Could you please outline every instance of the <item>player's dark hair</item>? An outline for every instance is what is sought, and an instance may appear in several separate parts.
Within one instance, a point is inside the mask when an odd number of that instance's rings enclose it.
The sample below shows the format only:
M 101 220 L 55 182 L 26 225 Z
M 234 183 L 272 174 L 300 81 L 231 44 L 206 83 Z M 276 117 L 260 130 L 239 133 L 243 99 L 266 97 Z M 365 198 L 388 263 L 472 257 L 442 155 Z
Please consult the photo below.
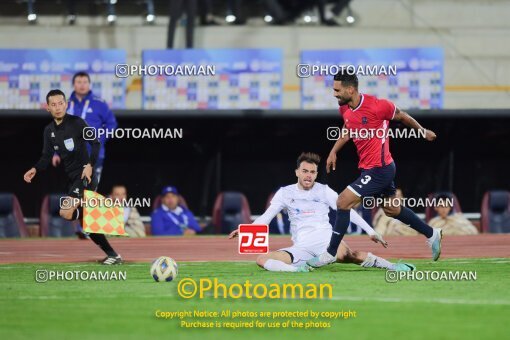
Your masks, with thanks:
M 358 79 L 356 74 L 351 74 L 347 72 L 344 68 L 340 68 L 338 72 L 334 75 L 334 81 L 341 81 L 342 85 L 345 86 L 352 86 L 356 89 L 358 89 Z
M 76 73 L 73 76 L 72 80 L 72 84 L 74 84 L 76 78 L 79 77 L 86 77 L 88 80 L 90 84 L 90 78 L 89 74 L 83 71 L 81 71 Z
M 301 153 L 297 160 L 297 164 L 296 168 L 299 168 L 301 163 L 304 162 L 305 162 L 317 165 L 318 166 L 320 162 L 320 156 L 317 154 L 310 152 L 304 152 L 302 153 Z
M 65 93 L 58 89 L 52 89 L 54 90 L 50 90 L 46 96 L 46 101 L 48 105 L 49 103 L 49 98 L 55 96 L 62 95 L 64 99 L 65 102 L 66 100 L 66 98 Z

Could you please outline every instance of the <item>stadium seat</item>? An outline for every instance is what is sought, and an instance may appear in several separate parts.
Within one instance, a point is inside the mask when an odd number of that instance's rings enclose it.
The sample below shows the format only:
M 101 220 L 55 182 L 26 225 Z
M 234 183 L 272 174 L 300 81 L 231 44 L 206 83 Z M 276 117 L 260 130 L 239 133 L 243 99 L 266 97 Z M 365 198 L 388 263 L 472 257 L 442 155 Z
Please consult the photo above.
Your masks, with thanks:
M 29 237 L 28 229 L 24 221 L 24 217 L 18 200 L 14 194 L 10 193 L 0 193 L 0 238 Z
M 482 232 L 487 233 L 510 233 L 510 192 L 501 190 L 489 191 L 485 193 L 482 201 L 481 212 L 481 224 Z
M 289 234 L 290 232 L 290 222 L 287 211 L 286 210 L 282 210 L 280 214 L 278 215 L 270 222 L 269 227 L 269 233 L 272 234 L 282 234 L 281 230 L 283 229 L 283 234 Z M 270 205 L 271 201 L 275 194 L 275 192 L 272 192 L 269 196 L 266 203 L 266 210 Z
M 453 192 L 444 191 L 442 192 L 437 192 L 431 193 L 427 196 L 429 200 L 433 199 L 433 198 L 441 195 L 445 195 L 451 198 L 453 198 L 453 206 L 451 212 L 454 213 L 461 213 L 462 211 L 459 201 L 457 197 Z M 437 216 L 437 213 L 433 207 L 427 205 L 425 214 L 426 222 L 427 222 L 436 216 Z
M 65 194 L 49 194 L 44 197 L 41 207 L 40 218 L 40 237 L 68 237 L 75 236 L 76 232 L 76 227 L 74 221 L 68 221 L 62 218 L 59 213 L 60 209 L 60 198 L 66 196 Z
M 229 233 L 237 228 L 239 224 L 247 224 L 251 223 L 251 214 L 249 204 L 244 194 L 230 191 L 231 192 L 220 192 L 216 198 L 212 215 L 212 220 L 215 232 L 216 233 L 222 233 L 226 234 Z
M 153 211 L 160 207 L 161 203 L 161 195 L 159 195 L 153 200 L 152 207 L 152 211 Z M 179 200 L 178 205 L 182 206 L 188 209 L 189 209 L 186 201 L 182 195 L 179 195 Z

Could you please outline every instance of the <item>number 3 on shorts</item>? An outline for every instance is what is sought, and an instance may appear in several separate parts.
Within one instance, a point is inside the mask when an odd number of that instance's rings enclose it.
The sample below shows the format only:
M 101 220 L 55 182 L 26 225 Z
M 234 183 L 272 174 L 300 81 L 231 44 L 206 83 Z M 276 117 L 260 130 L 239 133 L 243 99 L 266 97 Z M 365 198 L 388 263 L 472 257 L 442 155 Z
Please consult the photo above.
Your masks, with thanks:
M 366 184 L 371 180 L 371 176 L 367 175 L 366 174 L 362 180 L 361 178 L 361 182 L 362 184 Z

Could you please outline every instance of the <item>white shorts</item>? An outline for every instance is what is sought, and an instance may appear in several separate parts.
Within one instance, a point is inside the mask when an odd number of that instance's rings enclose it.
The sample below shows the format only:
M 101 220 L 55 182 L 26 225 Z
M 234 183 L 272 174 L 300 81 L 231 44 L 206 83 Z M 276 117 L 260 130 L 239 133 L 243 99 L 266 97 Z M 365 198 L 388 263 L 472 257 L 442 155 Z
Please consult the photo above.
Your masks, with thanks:
M 280 249 L 277 251 L 284 251 L 290 254 L 291 256 L 292 265 L 299 266 L 303 264 L 310 259 L 319 255 L 327 251 L 327 248 L 329 244 L 329 237 L 326 242 L 323 242 L 308 246 L 304 246 L 294 245 L 290 247 Z

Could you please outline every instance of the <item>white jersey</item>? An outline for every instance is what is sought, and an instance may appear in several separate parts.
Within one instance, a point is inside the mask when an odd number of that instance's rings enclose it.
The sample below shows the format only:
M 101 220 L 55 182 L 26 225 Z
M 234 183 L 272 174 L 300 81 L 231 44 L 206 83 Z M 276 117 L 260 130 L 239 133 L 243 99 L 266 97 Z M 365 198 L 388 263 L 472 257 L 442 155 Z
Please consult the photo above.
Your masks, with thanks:
M 329 241 L 332 231 L 332 227 L 329 221 L 329 214 L 330 208 L 336 210 L 336 202 L 339 195 L 328 186 L 320 183 L 315 182 L 312 188 L 308 190 L 300 189 L 297 183 L 280 188 L 275 194 L 268 209 L 252 223 L 257 224 L 269 224 L 274 217 L 282 210 L 286 210 L 288 214 L 290 222 L 290 231 L 294 245 L 308 245 Z M 359 226 L 370 234 L 374 234 L 374 230 L 351 208 L 351 221 Z

